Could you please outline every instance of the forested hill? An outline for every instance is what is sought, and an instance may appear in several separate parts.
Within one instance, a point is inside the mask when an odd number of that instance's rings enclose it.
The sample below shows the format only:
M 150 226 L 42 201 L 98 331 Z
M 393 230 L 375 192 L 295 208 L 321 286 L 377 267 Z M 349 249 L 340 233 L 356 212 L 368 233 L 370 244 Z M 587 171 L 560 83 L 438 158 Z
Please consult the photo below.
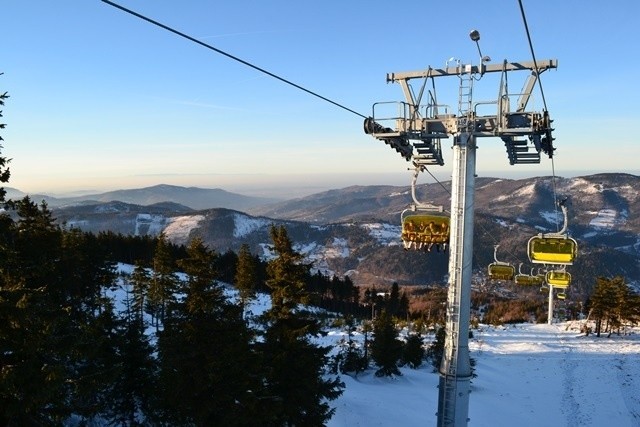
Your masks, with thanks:
M 408 187 L 366 186 L 340 189 L 250 210 L 251 214 L 227 209 L 192 211 L 171 206 L 161 209 L 129 205 L 103 204 L 55 209 L 54 214 L 60 221 L 89 231 L 112 230 L 126 234 L 157 234 L 164 231 L 175 243 L 186 243 L 192 236 L 201 236 L 210 245 L 220 251 L 237 250 L 242 243 L 248 243 L 254 253 L 261 254 L 268 241 L 268 228 L 272 223 L 285 224 L 298 248 L 321 270 L 330 274 L 349 275 L 359 284 L 389 284 L 395 281 L 405 284 L 444 283 L 447 270 L 447 255 L 434 252 L 404 252 L 400 245 L 400 212 L 412 202 Z M 640 234 L 639 205 L 640 176 L 612 173 L 570 178 L 543 177 L 515 180 L 492 178 L 477 178 L 475 202 L 476 216 L 474 250 L 474 268 L 478 281 L 482 281 L 488 264 L 494 260 L 493 245 L 499 245 L 499 259 L 523 266 L 525 273 L 530 269 L 526 249 L 528 238 L 539 233 L 556 231 L 563 223 L 561 212 L 554 206 L 554 198 L 568 198 L 569 234 L 579 243 L 579 258 L 570 270 L 575 279 L 571 291 L 583 297 L 592 286 L 597 276 L 622 276 L 632 283 L 640 283 Z M 449 208 L 449 182 L 419 185 L 418 198 Z

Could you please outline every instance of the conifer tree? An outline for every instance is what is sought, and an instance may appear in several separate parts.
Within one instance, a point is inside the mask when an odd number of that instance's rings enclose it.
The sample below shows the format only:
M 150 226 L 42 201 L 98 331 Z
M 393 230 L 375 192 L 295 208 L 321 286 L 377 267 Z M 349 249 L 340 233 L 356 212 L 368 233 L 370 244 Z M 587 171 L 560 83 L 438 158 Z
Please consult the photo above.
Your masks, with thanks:
M 387 313 L 393 317 L 399 317 L 400 301 L 400 297 L 399 286 L 397 282 L 394 282 L 388 298 L 386 302 L 386 307 Z
M 423 346 L 423 340 L 420 334 L 416 333 L 411 333 L 408 337 L 402 348 L 401 363 L 408 366 L 413 369 L 420 367 L 425 356 L 425 350 Z
M 133 272 L 132 273 L 130 279 L 132 285 L 133 297 L 133 301 L 132 308 L 135 318 L 143 328 L 144 326 L 144 310 L 146 298 L 151 281 L 151 276 L 148 271 L 143 265 L 141 261 L 136 261 Z
M 147 303 L 151 313 L 155 321 L 156 328 L 159 328 L 159 322 L 164 322 L 165 318 L 167 304 L 175 299 L 175 293 L 177 285 L 177 278 L 175 274 L 175 261 L 172 255 L 168 240 L 163 233 L 158 238 L 153 259 L 153 267 L 152 278 L 149 287 L 147 298 Z
M 292 243 L 284 226 L 271 226 L 270 235 L 273 242 L 273 251 L 276 255 L 276 258 L 268 262 L 267 267 L 268 278 L 266 283 L 271 291 L 272 305 L 270 312 L 275 318 L 290 318 L 295 308 L 300 304 L 305 305 L 309 303 L 310 297 L 305 285 L 304 279 L 310 267 L 302 263 L 303 255 L 293 250 Z
M 105 397 L 108 406 L 103 410 L 102 416 L 114 425 L 131 426 L 137 426 L 150 425 L 153 411 L 152 403 L 157 396 L 157 361 L 152 355 L 154 349 L 150 343 L 149 338 L 144 332 L 144 325 L 140 323 L 137 314 L 133 313 L 119 326 L 118 334 L 115 338 L 116 357 L 113 368 L 115 376 L 111 382 Z
M 337 367 L 340 372 L 350 374 L 354 374 L 355 376 L 366 369 L 368 362 L 363 351 L 352 338 L 356 329 L 354 317 L 347 315 L 344 320 L 344 324 L 347 331 L 347 340 L 342 342 L 342 349 L 337 358 Z
M 445 327 L 439 327 L 436 332 L 434 341 L 432 342 L 427 350 L 426 355 L 430 360 L 435 372 L 437 372 L 440 368 L 444 352 L 446 333 Z
M 255 296 L 257 286 L 258 276 L 257 264 L 256 260 L 251 253 L 248 244 L 242 244 L 238 254 L 238 260 L 235 277 L 235 285 L 239 292 L 239 294 L 241 305 L 244 308 L 248 300 L 253 299 Z
M 378 366 L 375 376 L 384 376 L 401 375 L 397 365 L 402 353 L 402 343 L 398 338 L 398 332 L 394 324 L 391 316 L 384 309 L 374 321 L 374 338 L 371 347 L 371 357 Z
M 639 310 L 637 295 L 633 294 L 629 288 L 625 283 L 623 277 L 618 276 L 610 279 L 603 277 L 598 277 L 591 296 L 590 297 L 590 317 L 596 321 L 595 333 L 599 337 L 602 332 L 611 332 L 619 329 L 625 321 L 637 322 Z
M 62 274 L 58 267 L 60 258 L 61 236 L 60 230 L 54 225 L 50 212 L 44 204 L 40 208 L 28 198 L 10 204 L 14 209 L 16 221 L 5 218 L 0 249 L 0 367 L 0 424 L 5 425 L 47 425 L 61 422 L 70 412 L 68 396 L 72 383 L 67 380 L 71 377 L 69 360 L 73 343 L 70 338 L 74 336 L 71 319 L 68 312 L 69 305 L 60 281 Z
M 181 291 L 186 297 L 171 304 L 172 315 L 167 317 L 159 339 L 160 383 L 160 399 L 157 405 L 158 413 L 162 415 L 159 422 L 172 425 L 233 426 L 249 425 L 255 421 L 251 408 L 255 407 L 254 395 L 260 386 L 256 372 L 260 365 L 254 360 L 250 345 L 252 335 L 242 319 L 241 309 L 226 298 L 220 285 L 216 280 L 215 264 L 216 254 L 204 246 L 200 239 L 194 239 L 187 249 L 187 258 L 178 261 L 187 278 Z
M 294 250 L 286 230 L 283 226 L 272 226 L 270 232 L 276 257 L 267 264 L 268 277 L 267 283 L 272 293 L 272 308 L 265 314 L 266 324 L 263 341 L 258 346 L 262 360 L 261 364 L 265 369 L 260 399 L 261 418 L 265 425 L 289 425 L 322 426 L 332 415 L 334 411 L 327 402 L 335 399 L 341 394 L 343 385 L 338 378 L 325 379 L 329 348 L 319 346 L 311 341 L 311 337 L 320 333 L 320 325 L 317 319 L 299 307 L 309 302 L 309 295 L 303 279 L 308 276 L 309 266 L 302 263 L 303 256 Z

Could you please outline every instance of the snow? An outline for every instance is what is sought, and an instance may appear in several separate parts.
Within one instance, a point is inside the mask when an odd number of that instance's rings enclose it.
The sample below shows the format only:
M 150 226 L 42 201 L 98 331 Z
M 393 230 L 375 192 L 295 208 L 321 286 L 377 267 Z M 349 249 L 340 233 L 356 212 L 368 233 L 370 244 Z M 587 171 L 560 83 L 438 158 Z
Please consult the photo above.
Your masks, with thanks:
M 266 219 L 258 218 L 251 218 L 245 215 L 241 214 L 235 214 L 234 219 L 234 223 L 235 225 L 233 235 L 237 238 L 243 237 L 254 231 L 269 225 L 274 221 Z
M 189 236 L 192 230 L 198 227 L 199 223 L 206 218 L 202 215 L 189 215 L 187 216 L 181 216 L 170 218 L 164 232 L 167 237 L 167 239 L 176 244 L 184 244 L 188 243 Z
M 536 183 L 533 183 L 526 185 L 518 189 L 513 193 L 513 197 L 520 198 L 518 197 L 529 196 L 534 195 L 536 191 L 535 187 Z
M 347 258 L 350 253 L 347 240 L 343 238 L 334 237 L 332 244 L 326 248 L 325 253 L 325 258 Z
M 510 228 L 509 224 L 504 220 L 500 219 L 496 219 L 495 222 L 499 225 L 505 228 Z
M 612 229 L 616 223 L 617 216 L 617 211 L 610 209 L 604 209 L 597 212 L 595 218 L 592 219 L 589 224 L 591 227 L 598 228 L 605 228 Z
M 539 213 L 542 218 L 546 221 L 554 225 L 562 226 L 564 219 L 561 211 L 540 211 Z
M 568 188 L 575 191 L 574 189 L 577 188 L 580 192 L 588 194 L 592 194 L 601 193 L 603 189 L 601 184 L 595 184 L 582 178 L 574 178 Z
M 475 372 L 478 376 L 472 379 L 469 401 L 469 426 L 605 426 L 640 426 L 640 328 L 633 335 L 605 337 L 585 336 L 578 332 L 578 323 L 563 322 L 552 325 L 522 324 L 504 327 L 480 326 L 469 345 L 471 356 L 476 362 Z M 402 376 L 393 378 L 376 378 L 371 370 L 357 377 L 341 376 L 346 385 L 343 395 L 331 404 L 336 408 L 336 413 L 329 423 L 329 427 L 364 426 L 414 426 L 435 425 L 438 400 L 438 374 L 433 372 L 432 367 L 424 365 L 417 370 L 401 368 Z
M 370 223 L 366 224 L 362 224 L 361 227 L 368 230 L 370 236 L 374 238 L 381 244 L 387 246 L 392 246 L 400 244 L 399 238 L 401 231 L 399 226 L 383 223 Z
M 168 221 L 163 215 L 154 215 L 145 213 L 141 213 L 136 216 L 135 229 L 135 236 L 148 235 L 156 236 L 160 234 L 163 230 Z
M 521 427 L 556 426 L 584 427 L 615 426 L 640 426 L 640 328 L 628 328 L 622 336 L 586 336 L 579 331 L 584 321 L 570 321 L 551 324 L 523 324 L 500 326 L 481 325 L 472 331 L 473 337 L 469 343 L 470 356 L 475 360 L 475 377 L 471 381 L 469 401 L 469 427 L 489 427 L 516 426 Z M 376 377 L 372 368 L 354 378 L 343 373 L 340 378 L 346 386 L 341 397 L 329 403 L 336 411 L 327 427 L 383 427 L 436 425 L 437 417 L 439 375 L 433 372 L 432 366 L 427 362 L 418 369 L 400 368 L 402 376 L 387 378 Z M 333 347 L 334 354 L 346 333 L 338 328 L 327 329 L 327 335 L 315 338 L 319 344 Z M 260 315 L 270 306 L 270 298 L 262 293 L 246 307 L 249 314 Z M 109 294 L 116 299 L 116 310 L 125 310 L 126 286 L 122 280 L 119 287 Z M 118 272 L 129 275 L 134 267 L 118 263 Z M 363 335 L 356 332 L 351 338 L 362 345 Z M 226 284 L 227 295 L 236 298 L 236 291 Z M 153 335 L 155 328 L 149 328 L 148 333 Z M 433 339 L 433 335 L 428 335 L 427 344 Z

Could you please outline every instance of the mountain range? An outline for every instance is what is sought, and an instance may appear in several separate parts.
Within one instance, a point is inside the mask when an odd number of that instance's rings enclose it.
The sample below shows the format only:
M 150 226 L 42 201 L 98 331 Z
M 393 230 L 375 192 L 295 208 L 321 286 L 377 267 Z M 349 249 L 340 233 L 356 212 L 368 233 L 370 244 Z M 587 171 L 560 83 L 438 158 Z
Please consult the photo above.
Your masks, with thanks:
M 206 189 L 195 187 L 187 187 L 162 184 L 138 189 L 119 190 L 73 197 L 54 197 L 44 194 L 29 194 L 30 198 L 38 202 L 43 200 L 52 208 L 60 207 L 114 202 L 115 201 L 145 206 L 165 202 L 170 202 L 180 204 L 195 210 L 222 207 L 241 210 L 249 209 L 264 204 L 277 202 L 279 199 L 246 196 L 219 189 Z M 14 188 L 6 188 L 8 198 L 15 199 L 25 197 L 26 193 Z
M 355 186 L 323 192 L 301 198 L 283 201 L 249 198 L 220 190 L 209 190 L 161 185 L 137 190 L 122 190 L 51 205 L 55 218 L 66 226 L 96 232 L 107 230 L 125 234 L 156 235 L 163 231 L 175 243 L 185 243 L 196 234 L 217 251 L 237 250 L 242 243 L 248 243 L 254 253 L 269 257 L 269 227 L 273 224 L 284 224 L 297 249 L 305 254 L 318 270 L 330 275 L 349 275 L 358 285 L 388 285 L 394 282 L 405 285 L 446 284 L 448 252 L 404 251 L 400 241 L 400 215 L 412 201 L 409 186 Z M 628 174 L 608 173 L 571 178 L 541 177 L 522 179 L 480 178 L 476 179 L 474 243 L 474 287 L 488 289 L 507 296 L 516 292 L 537 292 L 537 289 L 518 290 L 510 283 L 487 281 L 487 265 L 497 260 L 511 263 L 526 274 L 535 271 L 527 256 L 527 239 L 540 233 L 554 232 L 563 227 L 563 217 L 554 200 L 568 199 L 568 234 L 578 242 L 579 254 L 573 266 L 567 267 L 573 278 L 568 298 L 583 300 L 589 293 L 597 276 L 624 276 L 631 286 L 640 287 L 640 220 L 636 213 L 640 211 L 640 177 Z M 419 201 L 443 206 L 446 213 L 450 208 L 450 181 L 419 185 L 415 190 Z

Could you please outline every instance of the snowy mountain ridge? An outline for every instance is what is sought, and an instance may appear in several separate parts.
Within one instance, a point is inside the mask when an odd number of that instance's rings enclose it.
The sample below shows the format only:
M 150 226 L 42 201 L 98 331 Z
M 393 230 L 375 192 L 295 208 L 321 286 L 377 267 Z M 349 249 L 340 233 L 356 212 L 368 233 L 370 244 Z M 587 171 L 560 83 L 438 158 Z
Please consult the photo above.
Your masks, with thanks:
M 125 234 L 156 235 L 163 231 L 174 243 L 186 243 L 192 236 L 199 236 L 216 251 L 238 250 L 242 243 L 248 243 L 254 253 L 265 254 L 264 248 L 270 243 L 269 228 L 273 223 L 285 225 L 297 249 L 326 274 L 350 275 L 356 284 L 419 284 L 446 283 L 447 255 L 402 250 L 400 243 L 400 212 L 409 206 L 411 197 L 406 187 L 372 186 L 334 190 L 245 212 L 221 208 L 195 211 L 179 206 L 143 206 L 118 203 L 55 209 L 54 214 L 62 222 L 90 231 L 109 230 Z M 488 263 L 493 262 L 493 247 L 499 243 L 501 258 L 517 266 L 523 264 L 528 272 L 526 248 L 528 238 L 539 233 L 556 232 L 562 225 L 563 219 L 560 210 L 553 205 L 554 193 L 557 198 L 568 196 L 569 234 L 579 242 L 579 256 L 574 266 L 569 268 L 574 278 L 572 292 L 576 298 L 585 298 L 598 275 L 622 275 L 632 284 L 640 284 L 640 201 L 636 189 L 640 191 L 640 177 L 626 174 L 602 174 L 569 179 L 548 177 L 514 180 L 478 177 L 475 199 L 474 269 L 480 281 Z M 441 184 L 426 184 L 418 187 L 418 198 L 449 208 L 449 195 Z

